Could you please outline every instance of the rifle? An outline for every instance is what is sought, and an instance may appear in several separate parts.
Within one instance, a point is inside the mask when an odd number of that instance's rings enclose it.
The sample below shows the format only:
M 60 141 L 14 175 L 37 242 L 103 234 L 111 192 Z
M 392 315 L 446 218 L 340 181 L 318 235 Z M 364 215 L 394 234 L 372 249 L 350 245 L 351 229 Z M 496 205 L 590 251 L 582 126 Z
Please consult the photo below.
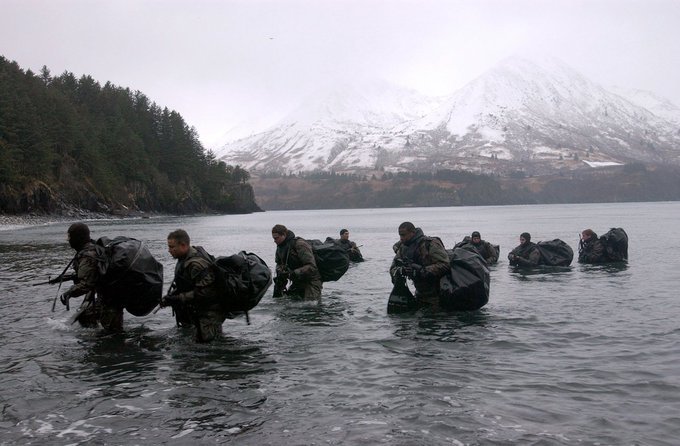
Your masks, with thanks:
M 95 299 L 95 292 L 90 290 L 85 296 L 81 304 L 69 320 L 69 325 L 73 325 L 79 318 L 90 306 L 94 305 Z M 67 311 L 69 308 L 67 304 Z
M 393 289 L 389 296 L 387 310 L 388 314 L 401 313 L 415 311 L 418 306 L 417 301 L 408 287 L 406 282 L 406 278 L 403 271 L 405 267 L 408 267 L 412 262 L 408 259 L 396 259 L 395 262 L 397 265 L 393 282 L 394 284 Z
M 70 261 L 61 273 L 56 278 L 52 279 L 48 279 L 48 281 L 35 284 L 33 286 L 49 284 L 58 284 L 59 285 L 57 289 L 55 297 L 53 301 L 52 312 L 55 312 L 56 303 L 59 296 L 59 292 L 61 288 L 62 283 L 66 281 L 77 281 L 77 274 L 66 274 L 66 272 L 74 262 L 77 256 L 77 253 Z M 67 304 L 67 311 L 69 308 Z
M 177 286 L 175 281 L 173 281 L 170 286 L 166 295 L 173 295 L 177 293 Z M 161 300 L 153 311 L 152 313 L 155 314 L 162 308 L 164 308 L 161 306 L 163 299 L 161 296 Z M 173 309 L 173 316 L 174 314 L 174 307 Z
M 43 282 L 32 284 L 32 286 L 51 285 L 55 284 L 59 284 L 62 282 L 72 281 L 76 282 L 78 279 L 77 274 L 74 273 L 70 274 L 63 274 L 56 277 Z

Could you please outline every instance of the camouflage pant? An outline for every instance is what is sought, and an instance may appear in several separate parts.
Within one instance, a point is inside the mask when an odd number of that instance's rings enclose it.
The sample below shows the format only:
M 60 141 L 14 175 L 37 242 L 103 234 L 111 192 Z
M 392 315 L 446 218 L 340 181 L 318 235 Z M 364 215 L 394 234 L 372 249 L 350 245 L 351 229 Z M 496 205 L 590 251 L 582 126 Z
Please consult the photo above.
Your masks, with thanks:
M 439 293 L 427 292 L 429 293 L 423 293 L 416 291 L 415 297 L 419 307 L 424 308 L 429 308 L 436 311 L 440 309 L 440 297 Z
M 210 342 L 220 335 L 222 334 L 222 325 L 226 317 L 225 315 L 220 312 L 214 311 L 202 311 L 196 315 L 195 320 L 196 332 L 195 341 L 201 343 Z
M 175 315 L 178 327 L 195 327 L 195 341 L 201 343 L 209 342 L 222 334 L 222 325 L 227 316 L 221 312 L 213 310 L 197 310 L 191 307 L 185 306 L 179 306 L 173 309 Z
M 306 300 L 317 299 L 321 297 L 322 287 L 322 282 L 319 280 L 314 280 L 309 282 L 293 282 L 292 284 L 286 293 L 289 296 L 294 297 L 298 297 Z
M 95 328 L 101 324 L 105 331 L 110 332 L 119 332 L 123 330 L 123 307 L 112 302 L 106 302 L 102 299 L 98 297 L 93 299 L 88 295 L 81 306 L 85 306 L 83 310 L 76 319 L 82 327 Z

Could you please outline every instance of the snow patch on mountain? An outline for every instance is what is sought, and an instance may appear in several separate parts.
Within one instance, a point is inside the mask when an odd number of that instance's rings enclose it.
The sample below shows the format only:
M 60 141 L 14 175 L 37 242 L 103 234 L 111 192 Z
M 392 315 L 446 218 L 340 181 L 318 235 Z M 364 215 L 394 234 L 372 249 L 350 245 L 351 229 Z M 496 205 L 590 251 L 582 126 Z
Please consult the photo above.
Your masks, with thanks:
M 669 100 L 661 97 L 649 91 L 637 89 L 626 88 L 614 86 L 610 90 L 633 103 L 646 109 L 658 116 L 680 126 L 680 108 Z

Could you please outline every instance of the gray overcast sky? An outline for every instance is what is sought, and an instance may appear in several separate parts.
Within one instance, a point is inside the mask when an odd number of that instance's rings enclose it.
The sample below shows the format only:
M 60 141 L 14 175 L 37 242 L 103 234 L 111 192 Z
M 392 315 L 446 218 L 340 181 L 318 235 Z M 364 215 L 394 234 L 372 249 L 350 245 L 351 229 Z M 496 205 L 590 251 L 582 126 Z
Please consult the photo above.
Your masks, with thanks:
M 262 126 L 297 105 L 305 95 L 332 79 L 381 78 L 431 94 L 450 94 L 507 56 L 531 50 L 554 55 L 599 83 L 650 90 L 680 104 L 680 0 L 486 0 L 467 1 L 307 0 L 292 1 L 224 0 L 0 0 L 0 54 L 36 72 L 45 64 L 57 75 L 66 70 L 143 92 L 160 105 L 175 109 L 198 131 L 205 146 L 210 147 L 235 125 Z

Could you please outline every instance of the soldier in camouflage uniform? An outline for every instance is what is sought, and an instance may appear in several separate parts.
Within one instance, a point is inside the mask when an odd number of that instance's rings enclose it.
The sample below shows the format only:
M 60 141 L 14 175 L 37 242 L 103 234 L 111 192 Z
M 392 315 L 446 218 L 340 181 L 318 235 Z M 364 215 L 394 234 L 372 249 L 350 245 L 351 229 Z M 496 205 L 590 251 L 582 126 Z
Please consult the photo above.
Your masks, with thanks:
M 514 266 L 534 267 L 540 265 L 542 260 L 541 254 L 536 244 L 531 241 L 531 235 L 526 232 L 520 235 L 520 245 L 513 249 L 508 255 L 508 259 L 511 265 Z
M 317 299 L 321 297 L 322 281 L 311 246 L 303 239 L 295 237 L 295 234 L 283 225 L 277 224 L 272 229 L 272 236 L 277 246 L 275 257 L 276 267 L 276 272 L 274 296 L 288 295 L 300 297 L 304 299 Z M 289 287 L 285 288 L 289 279 L 291 283 Z
M 399 226 L 398 231 L 401 240 L 395 244 L 393 248 L 396 254 L 390 268 L 390 273 L 393 283 L 401 276 L 411 278 L 416 289 L 415 297 L 419 305 L 429 306 L 435 309 L 439 308 L 439 289 L 440 278 L 450 271 L 449 257 L 442 244 L 440 239 L 425 236 L 420 228 L 416 228 L 411 222 L 404 222 Z
M 498 254 L 495 247 L 490 243 L 486 241 L 481 239 L 481 235 L 478 231 L 474 231 L 471 235 L 470 242 L 470 246 L 485 260 L 488 265 L 492 265 L 496 263 L 498 259 Z
M 346 229 L 341 229 L 339 243 L 347 250 L 349 257 L 350 261 L 355 262 L 363 262 L 364 260 L 360 250 L 356 243 L 349 240 L 349 231 Z
M 169 234 L 167 240 L 169 253 L 177 260 L 174 281 L 169 294 L 163 297 L 161 303 L 161 307 L 172 306 L 178 326 L 195 326 L 196 332 L 195 341 L 200 342 L 209 342 L 222 333 L 222 325 L 227 315 L 220 304 L 214 269 L 212 265 L 212 260 L 203 248 L 191 246 L 189 236 L 186 231 L 179 229 Z
M 79 296 L 86 295 L 78 311 L 80 312 L 76 319 L 82 326 L 91 327 L 96 327 L 98 323 L 107 331 L 112 332 L 123 331 L 123 307 L 114 296 L 107 295 L 106 290 L 96 287 L 99 278 L 98 257 L 94 242 L 91 240 L 89 227 L 83 223 L 73 223 L 68 230 L 68 240 L 70 245 L 77 253 L 74 262 L 74 268 L 78 278 L 75 284 L 60 297 L 62 304 L 67 305 L 70 298 Z
M 582 232 L 580 241 L 578 263 L 600 263 L 608 261 L 606 254 L 605 248 L 603 244 L 599 239 L 596 233 L 591 229 L 587 229 Z

